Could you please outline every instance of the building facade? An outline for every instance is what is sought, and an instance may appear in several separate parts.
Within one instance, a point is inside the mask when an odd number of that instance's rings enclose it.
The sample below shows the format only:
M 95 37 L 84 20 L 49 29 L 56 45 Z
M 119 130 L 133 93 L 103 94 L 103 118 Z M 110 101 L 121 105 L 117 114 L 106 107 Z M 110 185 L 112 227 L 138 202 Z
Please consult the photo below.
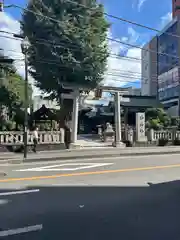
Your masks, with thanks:
M 171 22 L 155 37 L 147 44 L 144 46 L 144 50 L 142 50 L 142 95 L 146 95 L 151 96 L 156 95 L 161 102 L 169 113 L 174 116 L 180 116 L 180 66 L 180 37 L 177 37 L 178 34 L 180 36 L 180 16 L 175 16 Z
M 180 98 L 180 70 L 179 65 L 180 61 L 180 38 L 177 37 L 177 35 L 180 35 L 180 21 L 178 17 L 175 17 L 165 28 L 159 36 L 158 34 L 158 71 L 157 69 L 158 75 L 158 97 L 159 99 L 170 114 L 174 116 L 180 116 L 180 106 L 179 102 Z
M 142 62 L 141 65 L 141 71 L 142 75 L 141 82 L 141 95 L 144 96 L 157 96 L 157 37 L 154 37 L 149 43 L 144 46 L 141 55 Z
M 180 15 L 180 0 L 172 0 L 172 17 L 174 18 Z

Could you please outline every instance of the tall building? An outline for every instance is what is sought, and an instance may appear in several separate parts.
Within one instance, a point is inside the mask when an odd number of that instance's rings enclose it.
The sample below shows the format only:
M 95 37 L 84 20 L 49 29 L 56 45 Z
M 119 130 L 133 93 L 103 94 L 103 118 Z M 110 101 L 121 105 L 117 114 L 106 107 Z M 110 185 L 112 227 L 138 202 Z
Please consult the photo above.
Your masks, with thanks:
M 180 0 L 172 0 L 172 14 L 173 18 L 178 17 L 176 16 L 180 16 Z
M 158 99 L 162 102 L 164 106 L 171 115 L 178 116 L 180 115 L 180 106 L 179 102 L 180 98 L 180 70 L 179 65 L 180 61 L 180 38 L 171 35 L 180 35 L 180 21 L 178 17 L 175 17 L 163 30 L 161 34 L 158 35 L 158 66 L 157 64 L 158 72 Z
M 141 84 L 141 95 L 148 96 L 157 96 L 157 37 L 154 37 L 151 41 L 144 46 L 142 51 L 141 54 L 142 63 L 141 64 L 141 71 L 142 75 Z
M 180 37 L 176 37 L 178 35 L 180 36 L 180 15 L 174 17 L 172 21 L 161 31 L 161 33 L 154 37 L 149 43 L 144 46 L 144 50 L 142 50 L 142 82 L 141 87 L 142 95 L 150 95 L 148 96 L 156 95 L 161 102 L 169 113 L 174 116 L 180 116 L 180 53 Z M 176 2 L 174 1 L 173 9 L 176 12 L 172 13 L 178 15 L 178 9 L 174 8 L 175 4 L 177 5 L 180 0 Z
M 179 35 L 180 31 L 180 21 L 176 18 L 174 18 L 163 30 L 158 36 L 158 53 L 159 51 L 158 58 L 158 85 L 159 99 L 162 100 L 173 97 L 178 96 L 179 94 L 175 85 L 177 85 L 179 81 L 178 80 L 178 70 L 180 51 L 180 38 L 171 35 Z M 172 81 L 169 80 L 171 79 Z

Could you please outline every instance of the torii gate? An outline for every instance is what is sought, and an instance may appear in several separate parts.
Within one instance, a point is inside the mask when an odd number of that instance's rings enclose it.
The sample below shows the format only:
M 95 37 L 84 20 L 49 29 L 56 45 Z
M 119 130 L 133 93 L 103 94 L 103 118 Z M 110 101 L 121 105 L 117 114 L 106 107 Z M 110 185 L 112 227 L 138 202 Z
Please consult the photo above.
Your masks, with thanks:
M 124 145 L 121 141 L 121 108 L 120 103 L 122 99 L 122 96 L 128 92 L 128 88 L 111 87 L 107 86 L 99 86 L 98 89 L 100 89 L 105 92 L 110 92 L 114 94 L 115 110 L 115 132 L 116 136 L 115 141 L 115 146 L 118 147 L 124 146 Z M 79 102 L 81 98 L 81 101 L 85 101 L 88 96 L 86 97 L 80 98 L 80 90 L 84 90 L 77 87 L 63 86 L 63 88 L 68 89 L 73 89 L 73 93 L 68 95 L 69 94 L 62 94 L 61 98 L 69 98 L 73 99 L 73 103 L 72 122 L 72 135 L 71 137 L 72 143 L 76 143 L 77 139 L 78 124 L 78 120 Z

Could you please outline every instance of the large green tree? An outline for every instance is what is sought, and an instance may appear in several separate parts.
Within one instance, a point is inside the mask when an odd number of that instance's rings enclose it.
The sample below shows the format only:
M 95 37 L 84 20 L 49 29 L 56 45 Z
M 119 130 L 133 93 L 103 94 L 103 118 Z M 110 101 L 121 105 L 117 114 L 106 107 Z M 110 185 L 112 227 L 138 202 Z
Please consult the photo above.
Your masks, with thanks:
M 2 55 L 0 57 L 0 104 L 1 108 L 3 106 L 7 107 L 10 111 L 13 111 L 21 107 L 23 108 L 24 103 L 25 99 L 24 88 L 25 90 L 25 82 L 23 78 L 18 74 L 16 69 L 13 64 L 13 62 L 7 62 L 7 58 Z M 31 104 L 32 100 L 32 89 L 30 85 L 29 86 L 29 104 Z
M 30 43 L 29 54 L 29 63 L 32 67 L 33 71 L 31 73 L 37 82 L 37 86 L 46 92 L 53 93 L 53 98 L 59 98 L 60 84 L 66 83 L 72 86 L 80 86 L 91 89 L 96 87 L 101 82 L 106 66 L 106 62 L 108 55 L 107 43 L 106 39 L 107 35 L 108 24 L 104 16 L 104 10 L 102 5 L 98 4 L 96 0 L 72 0 L 77 4 L 64 0 L 30 0 L 28 6 L 23 15 L 22 26 L 22 33 L 29 38 Z M 78 4 L 85 4 L 86 8 Z M 53 17 L 56 21 L 52 21 Z

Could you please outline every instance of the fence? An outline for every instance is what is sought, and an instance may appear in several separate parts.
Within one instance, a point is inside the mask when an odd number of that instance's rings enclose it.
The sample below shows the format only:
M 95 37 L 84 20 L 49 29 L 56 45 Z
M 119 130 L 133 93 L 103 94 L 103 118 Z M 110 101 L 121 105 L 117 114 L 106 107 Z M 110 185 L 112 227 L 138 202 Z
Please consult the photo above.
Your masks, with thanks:
M 49 132 L 41 131 L 38 133 L 39 137 L 39 144 L 57 144 L 64 143 L 64 129 L 60 129 L 60 131 L 51 131 Z M 17 131 L 18 132 L 12 131 L 8 132 L 0 132 L 0 145 L 22 145 L 23 143 L 24 135 L 23 137 L 23 132 Z M 32 132 L 29 132 L 28 135 L 28 145 L 32 145 L 33 143 L 33 136 Z
M 155 131 L 151 129 L 148 134 L 147 137 L 148 137 L 148 141 L 152 141 L 153 142 L 158 141 L 160 139 L 167 139 L 169 141 L 173 141 L 175 139 L 180 139 L 180 131 L 172 130 L 167 130 Z
M 156 142 L 160 139 L 169 139 L 167 140 L 172 141 L 175 139 L 180 139 L 180 131 L 171 130 L 155 131 L 151 129 L 152 130 L 146 131 L 147 142 Z M 60 131 L 39 131 L 39 144 L 57 144 L 64 143 L 64 129 L 60 129 Z M 23 143 L 23 132 L 17 131 L 18 132 L 13 131 L 5 132 L 7 131 L 3 132 L 0 132 L 0 145 L 10 146 L 15 145 L 22 145 Z M 122 141 L 127 140 L 131 142 L 136 142 L 136 129 L 132 129 L 126 130 L 122 129 Z M 28 145 L 32 145 L 33 143 L 33 136 L 32 132 L 28 132 Z

